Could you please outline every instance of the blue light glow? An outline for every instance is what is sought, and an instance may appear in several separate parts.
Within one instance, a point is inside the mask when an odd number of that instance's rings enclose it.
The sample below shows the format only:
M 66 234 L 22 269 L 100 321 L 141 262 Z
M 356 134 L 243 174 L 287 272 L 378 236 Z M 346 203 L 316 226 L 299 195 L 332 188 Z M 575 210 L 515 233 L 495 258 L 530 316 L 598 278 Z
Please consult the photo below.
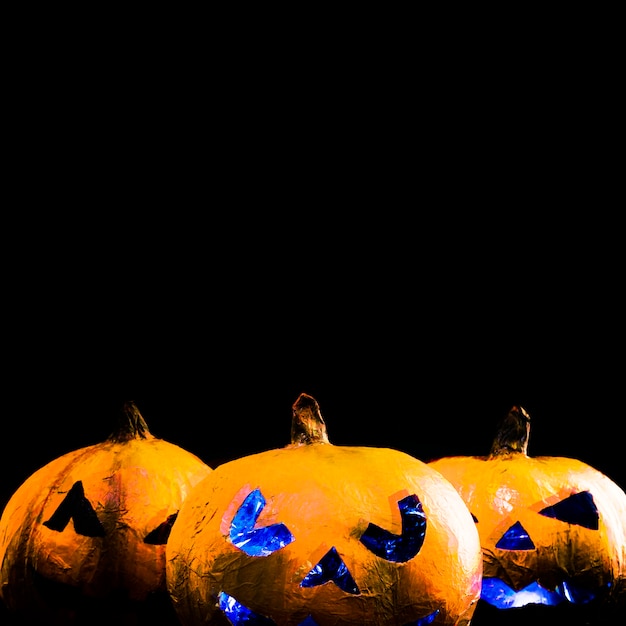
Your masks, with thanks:
M 250 556 L 267 556 L 279 550 L 295 539 L 283 523 L 273 524 L 266 527 L 255 528 L 256 521 L 265 506 L 266 502 L 260 490 L 256 489 L 248 495 L 238 510 L 232 521 L 230 531 L 230 538 L 233 544 Z
M 360 540 L 372 553 L 391 562 L 405 562 L 417 555 L 423 545 L 426 531 L 426 516 L 423 511 L 421 503 L 416 495 L 410 495 L 398 502 L 402 523 L 402 531 L 400 535 L 396 535 L 374 524 L 370 523 Z
M 218 598 L 219 607 L 230 622 L 234 626 L 248 625 L 253 626 L 276 626 L 275 622 L 271 619 L 267 617 L 261 616 L 248 609 L 228 594 L 221 592 Z M 407 624 L 404 626 L 426 626 L 432 623 L 440 611 L 437 610 L 427 616 L 416 621 Z M 309 615 L 302 621 L 297 626 L 318 626 L 316 621 Z
M 535 581 L 517 592 L 499 578 L 488 577 L 483 579 L 482 584 L 481 599 L 490 604 L 500 609 L 518 608 L 530 604 L 553 606 L 566 602 L 573 604 L 586 604 L 595 598 L 596 594 L 574 586 L 571 582 L 563 582 L 553 591 L 545 588 Z
M 531 550 L 535 549 L 535 545 L 530 538 L 527 532 L 523 527 L 520 522 L 516 522 L 507 530 L 496 544 L 496 548 L 504 550 Z
M 599 514 L 592 496 L 590 492 L 586 491 L 572 495 L 556 504 L 545 508 L 540 511 L 540 514 L 549 517 L 568 523 L 577 525 L 594 530 L 599 529 Z
M 300 585 L 302 587 L 311 587 L 321 585 L 332 580 L 339 588 L 348 593 L 355 594 L 360 593 L 359 588 L 350 574 L 347 567 L 334 547 L 327 552 L 313 569 L 305 576 Z

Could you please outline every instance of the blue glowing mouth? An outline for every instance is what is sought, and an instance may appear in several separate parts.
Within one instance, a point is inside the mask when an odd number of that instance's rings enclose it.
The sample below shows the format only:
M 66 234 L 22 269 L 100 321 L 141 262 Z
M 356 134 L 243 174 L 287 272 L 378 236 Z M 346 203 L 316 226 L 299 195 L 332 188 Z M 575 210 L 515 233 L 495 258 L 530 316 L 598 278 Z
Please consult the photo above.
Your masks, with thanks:
M 269 618 L 256 614 L 248 609 L 228 594 L 221 592 L 219 595 L 219 606 L 224 614 L 234 626 L 242 624 L 250 626 L 275 626 L 275 622 Z M 439 609 L 427 616 L 405 626 L 427 626 L 432 623 L 439 613 Z M 303 621 L 297 626 L 317 626 L 317 622 L 310 616 Z
M 500 579 L 495 577 L 483 578 L 481 596 L 482 600 L 500 609 L 518 608 L 531 604 L 537 604 L 551 606 L 555 606 L 564 602 L 568 602 L 572 604 L 587 604 L 596 598 L 598 594 L 586 589 L 578 587 L 569 582 L 561 582 L 553 591 L 543 587 L 535 581 L 517 592 Z

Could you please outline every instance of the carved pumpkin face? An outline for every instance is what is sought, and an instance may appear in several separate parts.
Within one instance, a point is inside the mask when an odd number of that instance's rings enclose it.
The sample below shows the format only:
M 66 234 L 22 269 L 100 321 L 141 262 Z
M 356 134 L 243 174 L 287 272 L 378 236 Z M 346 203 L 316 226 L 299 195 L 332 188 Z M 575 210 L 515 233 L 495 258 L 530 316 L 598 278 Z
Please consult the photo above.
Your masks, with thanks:
M 165 582 L 165 544 L 181 503 L 193 486 L 210 473 L 211 468 L 190 452 L 152 435 L 134 404 L 127 403 L 119 429 L 104 442 L 70 452 L 52 461 L 31 475 L 10 498 L 0 520 L 0 552 L 1 576 L 0 595 L 10 611 L 26 623 L 64 624 L 94 623 L 104 612 L 121 620 L 124 613 L 134 614 L 144 602 L 158 594 L 167 597 Z
M 520 407 L 513 407 L 500 429 L 488 457 L 449 457 L 432 461 L 429 465 L 443 474 L 456 487 L 475 519 L 483 550 L 484 568 L 481 601 L 502 610 L 515 609 L 529 605 L 558 606 L 624 602 L 626 579 L 626 495 L 620 487 L 599 471 L 578 460 L 559 457 L 528 457 L 527 450 L 530 423 L 528 414 Z
M 334 624 L 468 625 L 478 599 L 482 567 L 479 540 L 471 515 L 452 486 L 424 463 L 400 451 L 382 448 L 335 446 L 329 443 L 316 401 L 303 393 L 295 403 L 291 446 L 243 457 L 220 465 L 194 489 L 181 508 L 166 549 L 167 586 L 182 624 L 261 624 L 323 626 Z

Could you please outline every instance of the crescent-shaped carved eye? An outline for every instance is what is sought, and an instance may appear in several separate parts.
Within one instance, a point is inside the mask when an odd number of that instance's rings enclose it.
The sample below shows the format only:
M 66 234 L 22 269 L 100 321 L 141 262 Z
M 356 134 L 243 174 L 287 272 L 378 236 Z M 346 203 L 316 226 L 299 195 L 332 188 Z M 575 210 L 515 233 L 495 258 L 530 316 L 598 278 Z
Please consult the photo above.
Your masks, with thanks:
M 360 539 L 367 548 L 376 555 L 386 560 L 394 562 L 405 562 L 416 556 L 424 543 L 427 521 L 421 503 L 415 494 L 404 498 L 398 502 L 402 523 L 401 534 L 397 535 L 374 524 L 370 523 Z
M 250 556 L 267 556 L 279 550 L 293 541 L 294 537 L 285 525 L 280 523 L 258 528 L 255 527 L 258 518 L 266 503 L 265 499 L 259 489 L 254 489 L 246 498 L 237 511 L 231 523 L 230 532 L 230 538 L 233 544 Z

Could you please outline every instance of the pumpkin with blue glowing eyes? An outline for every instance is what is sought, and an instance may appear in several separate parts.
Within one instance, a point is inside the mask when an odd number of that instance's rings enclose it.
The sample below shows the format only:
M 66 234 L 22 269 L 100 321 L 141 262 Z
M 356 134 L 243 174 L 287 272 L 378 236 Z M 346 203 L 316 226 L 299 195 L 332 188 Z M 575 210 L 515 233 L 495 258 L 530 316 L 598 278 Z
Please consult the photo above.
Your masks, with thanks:
M 50 625 L 138 624 L 151 623 L 177 624 L 165 585 L 165 545 L 179 508 L 192 488 L 213 469 L 191 452 L 153 435 L 135 404 L 127 401 L 121 411 L 118 427 L 105 441 L 69 452 L 51 461 L 29 476 L 9 499 L 0 519 L 0 597 L 9 613 L 19 624 Z
M 597 617 L 602 624 L 609 624 L 600 616 L 618 613 L 626 609 L 626 493 L 613 481 L 598 470 L 577 459 L 549 456 L 529 457 L 530 416 L 522 407 L 514 406 L 501 423 L 488 456 L 450 456 L 431 461 L 429 465 L 443 474 L 457 489 L 474 517 L 481 541 L 484 560 L 482 591 L 477 615 L 490 615 L 508 611 L 519 615 L 526 608 L 536 616 L 539 606 L 544 614 L 554 608 L 553 614 L 585 615 L 584 621 Z
M 183 626 L 252 624 L 284 626 L 377 625 L 413 626 L 469 624 L 479 597 L 482 569 L 482 560 L 478 534 L 469 511 L 452 485 L 427 464 L 401 451 L 386 448 L 331 445 L 316 399 L 302 393 L 294 403 L 290 445 L 224 462 L 194 488 L 180 510 L 166 549 L 166 578 L 173 605 Z

